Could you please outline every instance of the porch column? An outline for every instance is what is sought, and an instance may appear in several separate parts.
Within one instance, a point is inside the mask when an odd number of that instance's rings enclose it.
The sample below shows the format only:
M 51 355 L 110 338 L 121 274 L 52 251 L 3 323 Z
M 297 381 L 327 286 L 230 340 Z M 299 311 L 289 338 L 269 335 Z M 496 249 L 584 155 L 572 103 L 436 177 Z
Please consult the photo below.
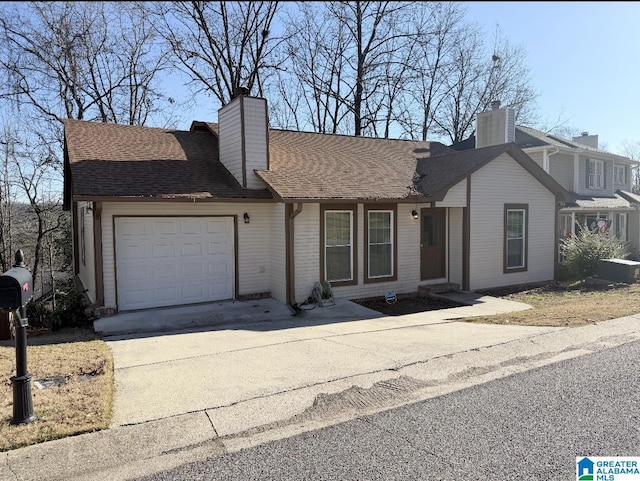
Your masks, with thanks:
M 580 189 L 579 188 L 579 179 L 580 175 L 579 162 L 579 155 L 578 153 L 574 153 L 574 165 L 573 192 L 578 193 Z

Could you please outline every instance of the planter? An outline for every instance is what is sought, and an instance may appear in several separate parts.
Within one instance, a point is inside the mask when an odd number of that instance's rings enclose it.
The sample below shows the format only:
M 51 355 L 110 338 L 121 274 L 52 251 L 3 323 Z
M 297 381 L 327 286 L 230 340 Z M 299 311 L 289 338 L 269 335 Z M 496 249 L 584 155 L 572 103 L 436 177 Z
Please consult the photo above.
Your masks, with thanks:
M 324 298 L 319 299 L 317 303 L 318 307 L 325 307 L 335 305 L 335 302 L 333 297 L 329 298 L 324 299 Z

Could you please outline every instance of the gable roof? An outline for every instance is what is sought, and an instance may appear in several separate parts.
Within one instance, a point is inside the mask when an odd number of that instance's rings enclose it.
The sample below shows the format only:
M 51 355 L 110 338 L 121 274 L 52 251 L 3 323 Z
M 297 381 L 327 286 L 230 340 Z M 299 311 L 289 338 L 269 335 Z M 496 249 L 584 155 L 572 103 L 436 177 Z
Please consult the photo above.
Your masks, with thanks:
M 590 152 L 616 160 L 632 162 L 629 158 L 600 149 L 595 148 L 529 127 L 521 126 L 516 126 L 514 143 L 526 152 L 528 149 L 545 148 L 558 148 L 567 151 L 571 151 Z M 463 151 L 475 148 L 476 135 L 472 135 L 464 140 L 451 145 L 452 150 Z
M 426 192 L 436 200 L 443 199 L 448 189 L 499 156 L 506 153 L 538 181 L 554 194 L 559 199 L 567 201 L 572 199 L 571 195 L 554 179 L 549 175 L 534 161 L 518 147 L 513 143 L 508 143 L 471 150 L 449 153 L 427 159 L 421 159 L 417 173 L 419 177 L 417 184 L 420 191 Z
M 67 120 L 65 124 L 65 206 L 69 206 L 71 200 L 128 199 L 220 200 L 265 199 L 322 201 L 341 200 L 374 201 L 378 200 L 407 201 L 441 201 L 451 187 L 498 156 L 507 153 L 558 197 L 565 198 L 567 192 L 516 145 L 508 144 L 457 152 L 437 142 L 371 138 L 269 129 L 269 170 L 256 172 L 269 188 L 262 190 L 243 189 L 218 159 L 217 123 L 194 122 L 189 131 Z
M 254 199 L 273 198 L 267 190 L 248 190 L 243 188 L 219 161 L 217 137 L 207 133 L 72 120 L 66 120 L 64 124 L 65 146 L 65 206 L 70 205 L 71 195 L 75 200 L 107 198 L 154 199 Z

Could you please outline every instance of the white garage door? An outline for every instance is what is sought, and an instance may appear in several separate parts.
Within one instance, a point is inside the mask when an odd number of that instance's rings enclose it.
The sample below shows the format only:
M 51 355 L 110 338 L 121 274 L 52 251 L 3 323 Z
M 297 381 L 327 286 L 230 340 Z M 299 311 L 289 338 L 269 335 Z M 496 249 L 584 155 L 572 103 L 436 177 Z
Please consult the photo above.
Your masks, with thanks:
M 116 217 L 115 228 L 118 307 L 123 310 L 180 305 L 229 299 L 234 295 L 234 225 L 232 217 Z

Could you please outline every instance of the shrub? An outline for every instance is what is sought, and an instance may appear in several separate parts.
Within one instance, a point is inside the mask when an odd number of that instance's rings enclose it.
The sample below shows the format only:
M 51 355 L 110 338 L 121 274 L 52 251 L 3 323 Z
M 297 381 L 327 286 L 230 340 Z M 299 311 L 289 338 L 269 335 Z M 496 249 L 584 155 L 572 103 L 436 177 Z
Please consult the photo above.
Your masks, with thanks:
M 578 279 L 582 279 L 597 274 L 599 259 L 624 258 L 629 254 L 629 245 L 613 236 L 590 231 L 585 224 L 576 232 L 575 236 L 561 240 L 561 246 L 564 257 L 564 266 L 568 274 Z
M 44 302 L 31 302 L 26 306 L 29 325 L 34 328 L 47 328 L 55 331 L 67 327 L 84 327 L 90 325 L 92 319 L 87 315 L 86 310 L 88 303 L 84 293 L 76 288 L 71 281 L 60 286 L 55 295 L 55 309 L 52 311 L 46 308 Z

